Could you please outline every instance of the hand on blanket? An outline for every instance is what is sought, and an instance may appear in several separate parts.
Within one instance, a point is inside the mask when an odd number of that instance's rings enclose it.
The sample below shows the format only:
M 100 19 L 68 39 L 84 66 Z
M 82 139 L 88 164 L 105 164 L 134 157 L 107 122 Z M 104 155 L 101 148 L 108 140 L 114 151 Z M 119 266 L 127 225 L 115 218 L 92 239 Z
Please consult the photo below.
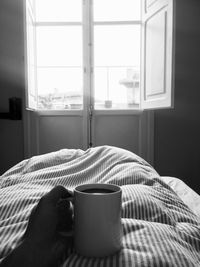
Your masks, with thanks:
M 21 243 L 0 263 L 0 267 L 13 267 L 17 266 L 24 267 L 51 267 L 59 266 L 65 258 L 68 251 L 72 245 L 72 236 L 68 235 L 72 230 L 72 210 L 68 198 L 71 197 L 71 193 L 61 186 L 57 186 L 41 198 L 37 206 L 32 210 L 28 224 L 28 225 Z M 64 236 L 59 233 L 61 232 L 65 232 Z
M 63 237 L 60 233 L 62 231 L 70 233 L 72 230 L 72 209 L 69 201 L 66 199 L 72 196 L 65 188 L 61 186 L 57 186 L 48 193 L 42 197 L 38 204 L 32 211 L 26 231 L 24 237 L 25 241 L 32 249 L 36 249 L 35 248 L 41 252 L 41 257 L 45 262 L 44 266 L 56 266 L 56 263 L 62 261 L 66 256 L 67 251 L 69 250 L 72 245 L 72 236 Z

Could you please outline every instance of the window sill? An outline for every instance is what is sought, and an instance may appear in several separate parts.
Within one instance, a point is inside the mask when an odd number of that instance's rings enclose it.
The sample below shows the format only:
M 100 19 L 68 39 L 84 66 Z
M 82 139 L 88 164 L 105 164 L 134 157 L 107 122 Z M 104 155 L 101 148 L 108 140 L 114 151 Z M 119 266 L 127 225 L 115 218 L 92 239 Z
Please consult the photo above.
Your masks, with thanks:
M 48 116 L 84 116 L 82 115 L 86 112 L 83 110 L 33 110 L 27 109 L 30 111 L 35 113 L 36 115 L 41 116 L 47 117 Z M 138 115 L 142 114 L 143 110 L 139 109 L 120 109 L 122 110 L 116 109 L 96 109 L 92 111 L 93 115 L 97 115 L 95 116 L 102 115 Z

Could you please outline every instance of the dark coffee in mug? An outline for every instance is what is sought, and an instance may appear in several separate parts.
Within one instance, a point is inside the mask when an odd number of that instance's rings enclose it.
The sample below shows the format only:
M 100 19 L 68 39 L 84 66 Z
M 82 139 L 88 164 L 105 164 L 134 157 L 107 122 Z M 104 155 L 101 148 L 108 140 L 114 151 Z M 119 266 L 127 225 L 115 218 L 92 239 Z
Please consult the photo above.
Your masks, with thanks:
M 103 188 L 91 188 L 87 189 L 80 191 L 84 193 L 95 194 L 105 194 L 114 193 L 115 191 L 109 189 Z

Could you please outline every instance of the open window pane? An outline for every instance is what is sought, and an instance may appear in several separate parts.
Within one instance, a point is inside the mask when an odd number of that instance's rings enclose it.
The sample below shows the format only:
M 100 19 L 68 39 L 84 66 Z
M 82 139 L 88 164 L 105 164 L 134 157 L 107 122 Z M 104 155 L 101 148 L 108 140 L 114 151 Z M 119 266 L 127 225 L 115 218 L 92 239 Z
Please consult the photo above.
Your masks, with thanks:
M 174 99 L 174 44 L 174 26 L 173 22 L 174 16 L 174 1 L 170 0 L 164 1 L 149 1 L 143 3 L 142 28 L 142 56 L 143 54 L 141 69 L 141 109 L 148 109 L 169 108 L 173 107 Z
M 27 95 L 26 104 L 28 108 L 35 109 L 37 106 L 37 97 L 36 76 L 36 71 L 35 73 L 36 68 L 35 53 L 36 55 L 35 46 L 35 34 L 34 19 L 34 15 L 33 10 L 30 4 L 30 2 L 27 2 L 26 9 L 26 27 L 27 25 L 26 32 L 26 36 L 27 46 L 26 50 L 27 54 L 26 53 L 27 67 L 27 72 L 26 70 L 27 78 Z
M 51 68 L 45 67 L 43 68 L 38 68 L 37 72 L 38 80 L 38 108 L 41 109 L 82 109 L 83 98 L 82 79 L 82 68 L 78 67 L 73 67 L 57 68 L 55 67 Z
M 35 95 L 35 53 L 34 46 L 35 34 L 35 30 L 33 24 L 33 23 L 30 18 L 31 18 L 29 15 L 29 18 L 27 30 L 27 41 L 28 45 L 27 54 L 28 72 L 28 84 L 30 92 L 31 95 Z
M 93 7 L 94 5 L 94 21 L 125 21 L 136 20 L 140 20 L 140 12 L 141 0 L 94 0 Z
M 140 67 L 140 26 L 132 25 L 100 25 L 96 25 L 94 29 L 94 88 L 95 108 L 111 108 L 118 109 L 135 108 L 139 107 L 140 73 L 139 71 Z
M 35 8 L 35 0 L 27 0 L 27 6 L 31 6 L 30 7 L 34 12 Z
M 48 21 L 57 22 L 65 21 L 67 22 L 71 21 L 72 22 L 78 22 L 82 21 L 82 1 L 80 0 L 36 0 L 36 21 L 39 22 L 50 22 Z

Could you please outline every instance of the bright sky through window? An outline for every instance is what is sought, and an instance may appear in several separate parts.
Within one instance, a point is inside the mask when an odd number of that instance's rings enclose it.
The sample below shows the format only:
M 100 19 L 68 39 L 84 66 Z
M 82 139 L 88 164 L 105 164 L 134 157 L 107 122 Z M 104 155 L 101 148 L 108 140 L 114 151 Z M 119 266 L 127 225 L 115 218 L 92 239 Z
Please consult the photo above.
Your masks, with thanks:
M 90 64 L 95 68 L 93 73 L 87 72 L 87 75 L 93 75 L 91 92 L 94 92 L 94 100 L 95 108 L 135 108 L 139 105 L 140 69 L 140 0 L 93 0 L 93 5 L 90 6 L 92 12 L 82 12 L 85 7 L 81 0 L 35 0 L 36 30 L 36 61 L 38 104 L 40 109 L 65 109 L 82 108 L 84 91 L 86 88 L 83 70 L 86 65 L 87 58 L 90 58 Z M 88 40 L 84 35 L 86 32 L 84 27 L 89 20 L 82 14 L 93 14 L 93 20 L 89 26 L 91 33 L 92 39 Z M 88 51 L 84 42 L 88 44 L 92 42 L 91 51 Z
M 141 0 L 93 0 L 94 10 L 94 21 L 127 21 L 140 20 L 140 12 Z
M 35 0 L 36 4 L 36 21 L 39 22 L 61 22 L 65 21 L 72 22 L 81 22 L 82 20 L 82 1 L 80 0 Z

